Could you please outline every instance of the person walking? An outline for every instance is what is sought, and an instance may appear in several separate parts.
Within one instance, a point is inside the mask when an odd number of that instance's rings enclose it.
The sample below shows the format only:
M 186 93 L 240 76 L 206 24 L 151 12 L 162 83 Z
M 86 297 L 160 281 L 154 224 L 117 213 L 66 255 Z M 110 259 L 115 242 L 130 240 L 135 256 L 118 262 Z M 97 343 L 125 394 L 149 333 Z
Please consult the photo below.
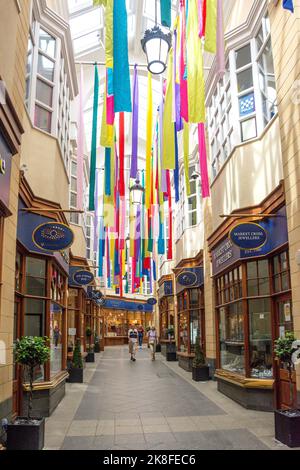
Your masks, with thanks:
M 138 329 L 138 337 L 139 349 L 142 350 L 143 341 L 144 333 L 144 329 L 142 325 L 140 325 Z
M 136 360 L 135 356 L 136 352 L 136 347 L 138 339 L 138 331 L 133 324 L 131 327 L 128 331 L 129 349 L 129 353 L 131 356 L 130 358 L 134 363 Z
M 156 330 L 154 326 L 152 326 L 148 333 L 148 343 L 150 347 L 151 351 L 152 358 L 153 362 L 155 360 L 155 356 L 157 340 L 157 334 Z

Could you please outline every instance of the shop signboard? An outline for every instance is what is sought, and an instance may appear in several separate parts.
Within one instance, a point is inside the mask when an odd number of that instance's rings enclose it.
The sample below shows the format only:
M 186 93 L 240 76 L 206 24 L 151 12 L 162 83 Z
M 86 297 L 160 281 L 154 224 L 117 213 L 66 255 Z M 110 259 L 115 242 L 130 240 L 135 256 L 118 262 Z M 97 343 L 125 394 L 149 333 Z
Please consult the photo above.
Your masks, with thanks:
M 10 182 L 11 170 L 11 161 L 12 155 L 7 146 L 4 140 L 0 133 L 0 208 L 2 204 L 3 205 L 4 212 L 6 208 L 8 211 L 9 203 Z
M 176 291 L 177 295 L 179 293 L 186 288 L 190 288 L 201 287 L 204 283 L 204 279 L 203 268 L 204 267 L 200 266 L 199 267 L 189 268 L 184 269 L 181 273 L 179 273 L 176 279 Z
M 32 235 L 33 241 L 37 247 L 43 250 L 54 252 L 64 250 L 68 248 L 73 244 L 74 240 L 74 234 L 72 230 L 67 225 L 57 222 L 48 222 L 40 225 L 36 227 Z
M 94 280 L 94 275 L 90 271 L 84 270 L 77 270 L 73 275 L 73 279 L 75 283 L 82 286 L 86 286 L 91 284 Z
M 142 304 L 138 302 L 131 301 L 127 301 L 120 299 L 105 299 L 105 303 L 104 304 L 105 308 L 110 309 L 126 310 L 131 311 L 137 311 L 152 312 L 153 310 L 153 306 L 148 304 L 149 303 Z
M 167 280 L 166 282 L 165 280 L 159 288 L 159 298 L 161 298 L 165 296 L 169 296 L 173 295 L 173 281 L 171 280 Z
M 260 247 L 253 249 L 240 248 L 237 244 L 235 244 L 229 236 L 217 245 L 212 251 L 212 267 L 213 275 L 215 276 L 227 269 L 232 265 L 237 262 L 244 259 L 265 256 L 284 245 L 288 242 L 288 236 L 286 214 L 286 209 L 284 207 L 276 213 L 276 217 L 267 218 L 260 222 L 259 225 L 267 235 L 265 242 Z
M 157 302 L 156 298 L 149 298 L 147 301 L 148 304 L 151 305 L 155 305 Z
M 48 223 L 56 223 L 53 219 L 35 213 L 31 213 L 23 210 L 26 206 L 20 198 L 19 200 L 18 217 L 17 234 L 17 238 L 20 243 L 25 247 L 27 251 L 34 254 L 43 255 L 53 256 L 62 269 L 67 273 L 69 273 L 69 247 L 68 249 L 55 252 L 46 250 L 39 247 L 34 243 L 32 235 L 36 228 L 43 224 Z
M 243 250 L 256 250 L 264 246 L 267 241 L 268 235 L 267 231 L 262 225 L 255 223 L 250 222 L 248 223 L 242 223 L 235 226 L 230 232 L 229 237 L 233 243 Z

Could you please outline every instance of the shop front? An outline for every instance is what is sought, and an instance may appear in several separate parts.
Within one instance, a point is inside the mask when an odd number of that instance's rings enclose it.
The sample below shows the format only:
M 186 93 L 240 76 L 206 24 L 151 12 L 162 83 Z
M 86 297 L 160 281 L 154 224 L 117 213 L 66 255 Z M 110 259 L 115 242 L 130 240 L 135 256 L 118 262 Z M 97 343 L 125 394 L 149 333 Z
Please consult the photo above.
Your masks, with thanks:
M 67 285 L 69 264 L 68 263 L 68 251 L 51 253 L 38 247 L 33 240 L 33 231 L 41 224 L 48 223 L 50 219 L 46 217 L 24 211 L 25 205 L 20 198 L 17 237 L 17 246 L 15 278 L 15 306 L 14 329 L 14 341 L 23 336 L 45 336 L 49 338 L 50 351 L 50 360 L 43 366 L 35 369 L 34 397 L 34 408 L 37 416 L 49 416 L 56 407 L 65 394 L 65 383 L 67 376 L 66 368 L 68 335 L 67 326 L 67 306 L 68 302 Z M 19 413 L 26 410 L 27 394 L 22 392 L 29 390 L 27 385 L 22 387 L 19 367 L 14 365 L 14 380 L 15 412 Z
M 128 343 L 128 329 L 133 325 L 137 328 L 141 325 L 144 329 L 144 338 L 146 338 L 146 331 L 153 325 L 153 306 L 147 303 L 122 299 L 106 298 L 101 305 L 101 315 L 103 315 L 104 323 L 104 342 L 105 346 L 122 345 Z
M 198 340 L 205 354 L 205 323 L 204 300 L 204 279 L 202 266 L 196 267 L 185 267 L 177 273 L 176 280 L 176 284 L 178 327 L 178 350 L 177 355 L 180 367 L 188 371 L 192 371 L 192 364 L 196 343 Z
M 215 291 L 216 307 L 217 368 L 215 376 L 218 382 L 218 390 L 248 408 L 260 410 L 271 410 L 275 407 L 285 407 L 288 383 L 286 370 L 280 368 L 275 360 L 273 352 L 275 340 L 287 331 L 293 331 L 293 324 L 286 213 L 284 206 L 264 218 L 232 223 L 225 238 L 212 248 L 212 265 Z
M 169 360 L 177 360 L 176 351 L 177 350 L 176 343 L 176 333 L 175 310 L 174 285 L 172 274 L 161 277 L 159 284 L 158 294 L 159 302 L 159 333 L 161 349 L 161 353 Z

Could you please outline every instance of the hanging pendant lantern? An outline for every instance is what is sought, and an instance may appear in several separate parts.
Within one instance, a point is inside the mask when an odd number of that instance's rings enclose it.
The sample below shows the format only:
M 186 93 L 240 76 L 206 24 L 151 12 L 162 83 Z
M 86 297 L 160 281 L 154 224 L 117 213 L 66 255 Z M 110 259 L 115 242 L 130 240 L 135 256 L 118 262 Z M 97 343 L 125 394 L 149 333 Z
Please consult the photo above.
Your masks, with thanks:
M 143 187 L 140 183 L 138 176 L 137 178 L 134 185 L 130 188 L 130 191 L 132 195 L 132 203 L 136 205 L 142 204 L 142 200 L 144 192 L 144 188 Z
M 144 37 L 141 41 L 142 48 L 145 53 L 147 57 L 148 68 L 149 72 L 156 75 L 164 72 L 167 66 L 168 54 L 172 44 L 172 36 L 170 32 L 166 34 L 162 30 L 157 24 L 157 0 L 155 0 L 155 26 L 151 29 L 145 31 Z

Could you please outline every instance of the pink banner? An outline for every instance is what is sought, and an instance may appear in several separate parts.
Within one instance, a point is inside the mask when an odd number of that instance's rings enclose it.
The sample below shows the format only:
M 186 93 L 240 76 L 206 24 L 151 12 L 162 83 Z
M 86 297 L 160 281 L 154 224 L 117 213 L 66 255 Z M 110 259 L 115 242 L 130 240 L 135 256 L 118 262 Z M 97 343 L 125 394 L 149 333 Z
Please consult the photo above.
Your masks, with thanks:
M 184 79 L 185 69 L 185 48 L 186 44 L 185 39 L 186 39 L 185 20 L 185 12 L 184 7 L 182 4 L 181 13 L 182 20 L 181 23 L 182 26 L 181 31 L 181 41 L 180 64 L 180 101 L 181 117 L 188 123 L 188 91 L 187 80 Z
M 205 130 L 204 123 L 199 123 L 198 126 L 198 135 L 199 149 L 200 169 L 201 173 L 202 193 L 202 198 L 206 198 L 210 196 L 210 191 L 208 174 L 207 161 L 206 145 L 205 138 Z
M 125 195 L 124 197 L 120 197 L 120 250 L 124 250 L 125 248 L 125 234 L 126 214 L 126 202 Z
M 78 136 L 77 141 L 78 139 L 77 158 L 77 210 L 83 210 L 83 192 L 84 194 L 83 185 L 84 163 L 84 112 L 83 95 L 84 85 L 83 68 L 81 65 L 80 76 L 79 106 L 78 127 Z
M 219 80 L 224 74 L 226 69 L 225 60 L 225 41 L 224 36 L 223 13 L 223 9 L 222 0 L 218 0 L 217 7 L 217 72 L 219 75 Z
M 114 96 L 112 95 L 108 96 L 108 94 L 106 98 L 107 108 L 107 124 L 109 125 L 113 125 L 114 123 L 115 116 L 114 109 Z

